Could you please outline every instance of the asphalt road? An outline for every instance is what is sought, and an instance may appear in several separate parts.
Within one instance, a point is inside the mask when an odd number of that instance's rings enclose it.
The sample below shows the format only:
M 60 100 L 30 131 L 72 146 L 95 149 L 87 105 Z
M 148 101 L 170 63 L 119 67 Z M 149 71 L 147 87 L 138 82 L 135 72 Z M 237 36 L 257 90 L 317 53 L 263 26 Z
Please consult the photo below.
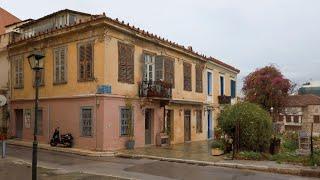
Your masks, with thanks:
M 80 172 L 97 175 L 115 176 L 116 177 L 140 179 L 153 179 L 151 180 L 163 179 L 208 180 L 248 180 L 252 179 L 256 180 L 267 180 L 271 179 L 278 180 L 285 180 L 289 179 L 296 180 L 313 179 L 303 177 L 261 172 L 209 166 L 203 166 L 180 163 L 162 161 L 145 159 L 130 159 L 110 157 L 88 157 L 44 150 L 38 150 L 38 162 L 39 166 L 51 169 L 55 169 L 59 173 L 67 173 Z M 7 150 L 7 153 L 9 157 L 22 160 L 27 162 L 31 162 L 32 149 L 27 147 L 15 146 L 10 145 Z

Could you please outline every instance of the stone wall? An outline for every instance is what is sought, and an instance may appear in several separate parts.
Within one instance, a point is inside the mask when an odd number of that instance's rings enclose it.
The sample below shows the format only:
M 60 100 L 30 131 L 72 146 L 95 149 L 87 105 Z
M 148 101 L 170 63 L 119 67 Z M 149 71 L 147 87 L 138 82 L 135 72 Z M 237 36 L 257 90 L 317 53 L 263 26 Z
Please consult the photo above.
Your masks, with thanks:
M 311 131 L 311 123 L 314 122 L 314 115 L 320 115 L 320 105 L 309 105 L 308 107 L 304 108 L 304 112 L 302 129 L 309 132 Z M 313 126 L 313 131 L 314 135 L 319 136 L 320 134 L 320 123 L 314 123 Z

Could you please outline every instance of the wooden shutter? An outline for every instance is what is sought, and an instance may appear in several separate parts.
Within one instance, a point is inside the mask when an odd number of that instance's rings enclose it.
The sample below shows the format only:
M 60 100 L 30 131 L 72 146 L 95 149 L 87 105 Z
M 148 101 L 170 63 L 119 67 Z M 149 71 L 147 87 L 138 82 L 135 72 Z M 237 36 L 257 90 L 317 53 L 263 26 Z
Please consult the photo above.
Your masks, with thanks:
M 134 84 L 134 47 L 130 45 L 125 44 L 121 42 L 118 42 L 118 81 L 121 82 Z
M 155 79 L 156 81 L 163 80 L 163 62 L 164 64 L 163 56 L 156 56 L 155 63 Z
M 236 81 L 232 80 L 231 81 L 231 97 L 234 98 L 236 97 Z
M 191 64 L 189 63 L 184 62 L 183 65 L 184 82 L 184 90 L 188 91 L 192 91 L 191 76 Z
M 127 46 L 126 48 L 127 64 L 127 72 L 126 77 L 127 83 L 134 84 L 134 47 L 130 45 L 125 45 Z
M 204 66 L 200 64 L 197 64 L 196 67 L 196 92 L 198 92 L 202 93 L 203 91 L 203 72 Z
M 169 58 L 165 58 L 164 65 L 164 78 L 165 82 L 170 83 L 174 89 L 174 82 L 175 84 L 174 79 L 174 59 Z
M 93 78 L 93 44 L 91 43 L 87 43 L 86 46 L 85 52 L 86 66 L 85 73 L 86 77 L 84 77 L 88 80 L 89 80 Z
M 80 45 L 79 46 L 79 78 L 80 80 L 84 80 L 85 78 L 85 62 L 86 64 L 85 57 L 85 46 L 86 45 L 82 44 Z
M 66 82 L 66 49 L 64 48 L 62 48 L 60 52 L 60 82 Z
M 79 60 L 79 80 L 86 81 L 91 80 L 94 78 L 93 63 L 93 52 L 94 54 L 93 47 L 93 43 L 91 42 L 86 42 L 88 43 L 81 44 L 78 46 Z

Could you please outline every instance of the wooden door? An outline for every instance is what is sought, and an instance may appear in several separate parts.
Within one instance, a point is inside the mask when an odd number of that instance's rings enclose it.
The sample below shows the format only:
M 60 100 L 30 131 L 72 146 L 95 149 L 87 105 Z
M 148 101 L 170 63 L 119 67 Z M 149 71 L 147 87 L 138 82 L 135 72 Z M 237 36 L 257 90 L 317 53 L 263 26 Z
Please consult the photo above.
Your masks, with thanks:
M 16 137 L 18 138 L 22 138 L 23 132 L 23 110 L 21 109 L 17 109 L 15 110 L 16 122 Z
M 189 110 L 185 110 L 184 113 L 184 139 L 185 143 L 187 141 L 191 141 L 191 111 Z
M 145 144 L 148 145 L 152 143 L 152 126 L 153 110 L 151 109 L 146 109 L 145 112 Z

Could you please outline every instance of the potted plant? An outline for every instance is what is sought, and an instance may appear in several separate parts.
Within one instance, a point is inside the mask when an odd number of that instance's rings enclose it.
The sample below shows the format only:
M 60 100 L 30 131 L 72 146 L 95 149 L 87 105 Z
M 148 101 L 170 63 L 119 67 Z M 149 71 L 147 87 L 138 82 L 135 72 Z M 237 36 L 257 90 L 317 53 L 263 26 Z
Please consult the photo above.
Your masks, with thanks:
M 211 145 L 211 154 L 214 156 L 218 156 L 223 154 L 224 152 L 224 143 L 221 141 L 213 141 Z

